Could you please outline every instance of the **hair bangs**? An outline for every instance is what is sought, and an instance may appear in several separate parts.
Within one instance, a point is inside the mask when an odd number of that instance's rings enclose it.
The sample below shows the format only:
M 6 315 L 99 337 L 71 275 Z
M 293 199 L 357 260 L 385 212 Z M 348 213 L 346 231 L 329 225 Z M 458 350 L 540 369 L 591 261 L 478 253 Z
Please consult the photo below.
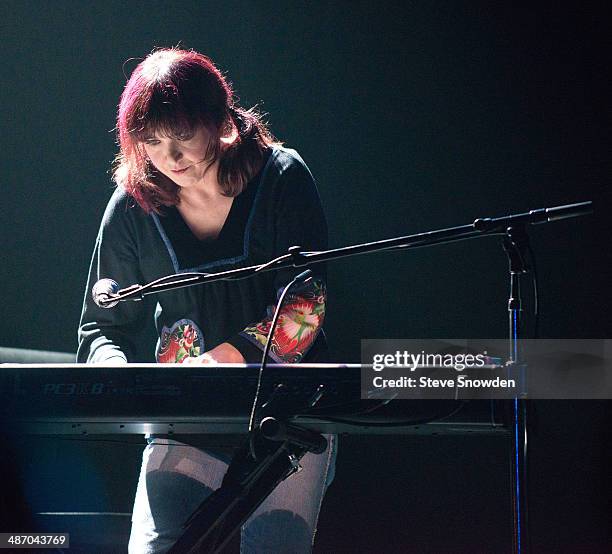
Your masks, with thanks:
M 178 89 L 174 83 L 161 83 L 157 82 L 151 87 L 150 94 L 144 96 L 133 111 L 129 127 L 129 132 L 131 136 L 140 142 L 157 134 L 182 140 L 191 138 L 199 125 L 205 124 L 204 115 L 200 106 L 193 102 L 189 102 L 185 96 L 178 93 Z

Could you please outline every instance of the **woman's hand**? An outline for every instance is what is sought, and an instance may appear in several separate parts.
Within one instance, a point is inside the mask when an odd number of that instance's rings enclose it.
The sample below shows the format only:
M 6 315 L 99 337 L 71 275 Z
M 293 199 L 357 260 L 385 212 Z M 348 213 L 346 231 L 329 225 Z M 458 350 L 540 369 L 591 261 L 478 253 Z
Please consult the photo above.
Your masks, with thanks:
M 241 353 L 232 345 L 228 343 L 221 343 L 221 344 L 209 351 L 197 357 L 188 357 L 183 360 L 182 364 L 212 365 L 216 365 L 222 363 L 231 363 L 240 364 L 245 363 L 245 360 Z

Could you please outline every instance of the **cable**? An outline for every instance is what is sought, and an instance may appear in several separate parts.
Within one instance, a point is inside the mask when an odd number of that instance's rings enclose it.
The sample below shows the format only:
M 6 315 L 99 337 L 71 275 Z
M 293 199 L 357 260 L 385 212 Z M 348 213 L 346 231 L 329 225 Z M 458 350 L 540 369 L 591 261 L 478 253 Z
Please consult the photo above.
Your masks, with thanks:
M 136 292 L 140 293 L 140 298 L 144 297 L 146 291 L 158 286 L 172 283 L 173 281 L 184 282 L 191 278 L 196 279 L 216 274 L 201 272 L 186 272 L 184 273 L 177 273 L 159 278 L 144 285 L 135 285 L 122 289 L 117 296 L 112 298 L 112 300 L 124 300 L 124 294 L 132 294 Z M 280 262 L 284 261 L 293 257 L 293 254 L 285 254 L 257 267 L 254 273 L 259 273 Z M 251 278 L 251 273 L 243 276 L 239 275 L 223 277 L 219 277 L 218 280 L 227 281 L 234 281 Z
M 260 369 L 258 375 L 257 385 L 249 421 L 248 431 L 251 438 L 249 442 L 251 454 L 253 459 L 257 459 L 255 453 L 253 441 L 253 432 L 256 411 L 260 393 L 264 369 L 265 369 L 268 355 L 272 344 L 273 334 L 277 324 L 285 297 L 288 292 L 297 282 L 306 280 L 312 275 L 312 271 L 307 269 L 295 277 L 283 290 L 279 298 L 277 305 L 271 324 L 263 354 Z
M 534 320 L 533 337 L 531 338 L 537 339 L 539 336 L 539 318 L 540 320 L 539 305 L 538 282 L 537 269 L 535 255 L 532 249 L 530 244 L 528 244 L 528 250 L 530 258 L 532 269 L 532 281 L 533 285 L 534 305 Z
M 412 425 L 418 425 L 442 420 L 451 417 L 461 410 L 468 401 L 460 401 L 460 405 L 455 408 L 448 413 L 440 416 L 436 415 L 436 416 L 418 419 L 387 422 L 370 422 L 358 421 L 345 418 L 329 416 L 320 418 L 325 421 L 341 423 L 364 427 L 394 427 Z M 295 419 L 298 419 L 302 416 L 298 415 Z
M 321 415 L 321 413 L 332 408 L 336 408 L 345 406 L 350 407 L 351 405 L 360 404 L 365 400 L 361 399 L 357 400 L 353 400 L 333 403 L 325 405 L 317 405 L 299 414 L 302 416 L 315 415 L 313 416 Z M 381 399 L 379 403 L 374 406 L 369 407 L 346 415 L 360 415 L 370 413 L 388 404 L 394 399 L 392 398 L 388 399 Z
M 290 254 L 284 254 L 266 263 L 259 266 L 255 271 L 256 273 L 259 272 L 263 271 L 267 268 L 278 263 L 279 262 L 294 257 Z

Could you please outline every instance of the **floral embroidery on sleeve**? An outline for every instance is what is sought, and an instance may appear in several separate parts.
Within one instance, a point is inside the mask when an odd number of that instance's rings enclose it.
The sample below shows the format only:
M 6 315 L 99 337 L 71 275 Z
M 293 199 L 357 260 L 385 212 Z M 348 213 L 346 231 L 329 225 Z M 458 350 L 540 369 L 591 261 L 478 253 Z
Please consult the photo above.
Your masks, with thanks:
M 326 293 L 325 284 L 320 280 L 312 280 L 301 289 L 288 293 L 285 299 L 274 334 L 270 351 L 270 355 L 275 361 L 283 363 L 296 363 L 300 361 L 312 345 L 323 323 L 325 312 L 325 305 Z M 240 334 L 263 349 L 265 346 L 276 306 L 269 306 L 265 320 L 249 326 Z
M 158 363 L 181 363 L 186 357 L 197 357 L 204 351 L 203 338 L 202 333 L 194 322 L 188 319 L 181 319 L 172 325 L 170 329 L 164 326 L 161 332 L 157 353 L 157 359 Z

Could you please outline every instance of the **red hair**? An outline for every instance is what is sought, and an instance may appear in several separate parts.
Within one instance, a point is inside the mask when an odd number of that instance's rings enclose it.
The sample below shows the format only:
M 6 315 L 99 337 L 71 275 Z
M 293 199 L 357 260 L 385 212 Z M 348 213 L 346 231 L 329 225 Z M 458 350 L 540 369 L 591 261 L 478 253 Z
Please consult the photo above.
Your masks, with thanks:
M 155 169 L 147 159 L 142 143 L 144 139 L 157 131 L 171 137 L 180 138 L 192 136 L 198 126 L 204 125 L 219 138 L 235 132 L 238 137 L 222 152 L 216 139 L 205 156 L 209 163 L 219 159 L 218 180 L 226 196 L 235 196 L 240 194 L 252 176 L 259 170 L 265 149 L 276 142 L 256 110 L 245 110 L 237 105 L 232 88 L 211 60 L 200 53 L 172 48 L 156 50 L 144 59 L 132 73 L 121 96 L 117 120 L 117 132 L 120 151 L 116 157 L 113 178 L 148 213 L 152 211 L 159 212 L 161 205 L 176 205 L 179 201 L 179 186 Z

